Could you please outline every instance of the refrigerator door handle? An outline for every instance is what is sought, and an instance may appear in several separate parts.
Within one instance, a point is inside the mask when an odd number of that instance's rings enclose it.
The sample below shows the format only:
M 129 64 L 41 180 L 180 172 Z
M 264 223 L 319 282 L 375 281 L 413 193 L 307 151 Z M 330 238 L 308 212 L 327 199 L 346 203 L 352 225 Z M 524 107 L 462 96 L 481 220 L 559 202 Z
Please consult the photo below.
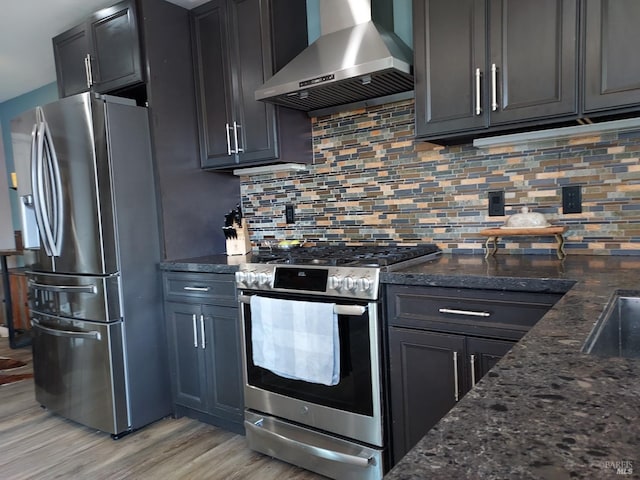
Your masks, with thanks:
M 48 172 L 50 181 L 51 175 L 49 171 L 50 167 L 48 163 L 45 166 L 45 129 L 44 122 L 41 120 L 38 127 L 38 144 L 37 149 L 38 163 L 36 172 L 40 215 L 42 222 L 42 232 L 46 239 L 45 245 L 47 248 L 47 256 L 55 256 L 53 233 L 51 227 L 51 222 L 49 208 L 50 208 L 49 201 L 47 197 L 48 189 L 52 182 L 46 182 L 45 176 Z
M 51 257 L 51 250 L 45 232 L 44 220 L 42 214 L 42 208 L 40 194 L 41 191 L 40 186 L 41 181 L 40 174 L 41 169 L 40 166 L 41 159 L 40 152 L 41 147 L 40 136 L 41 129 L 40 126 L 40 107 L 36 111 L 37 119 L 32 131 L 31 158 L 31 178 L 32 186 L 33 204 L 36 222 L 45 251 L 46 255 Z
M 68 292 L 79 293 L 97 294 L 97 289 L 96 285 L 75 286 L 55 285 L 42 284 L 29 280 L 28 284 L 30 288 L 46 291 L 53 292 L 70 293 Z
M 48 160 L 47 164 L 51 181 L 52 191 L 52 226 L 52 243 L 51 247 L 53 256 L 60 256 L 62 248 L 62 234 L 63 230 L 64 206 L 62 194 L 62 186 L 59 165 L 50 130 L 47 122 L 43 114 L 44 136 L 44 141 Z
M 73 331 L 55 329 L 43 326 L 36 319 L 32 319 L 31 322 L 32 327 L 36 329 L 41 330 L 51 335 L 61 337 L 69 337 L 83 339 L 90 339 L 101 340 L 101 336 L 100 332 L 96 331 L 79 332 Z
M 36 179 L 37 195 L 39 199 L 39 207 L 43 233 L 46 238 L 45 246 L 49 256 L 60 256 L 62 243 L 63 210 L 62 187 L 59 166 L 49 127 L 43 111 L 39 106 L 37 110 L 38 123 L 37 134 L 37 154 Z

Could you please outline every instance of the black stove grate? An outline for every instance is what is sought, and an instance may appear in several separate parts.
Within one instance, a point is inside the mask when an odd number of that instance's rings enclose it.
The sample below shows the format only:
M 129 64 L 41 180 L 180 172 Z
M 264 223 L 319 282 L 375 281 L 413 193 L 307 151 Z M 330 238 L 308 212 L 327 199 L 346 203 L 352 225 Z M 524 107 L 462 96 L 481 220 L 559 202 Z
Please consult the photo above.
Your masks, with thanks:
M 382 267 L 392 265 L 435 253 L 441 250 L 434 244 L 424 244 L 415 246 L 371 246 L 367 245 L 355 246 L 322 245 L 307 247 L 300 247 L 289 250 L 261 249 L 252 258 L 251 263 L 265 263 L 303 265 L 352 266 L 360 266 Z

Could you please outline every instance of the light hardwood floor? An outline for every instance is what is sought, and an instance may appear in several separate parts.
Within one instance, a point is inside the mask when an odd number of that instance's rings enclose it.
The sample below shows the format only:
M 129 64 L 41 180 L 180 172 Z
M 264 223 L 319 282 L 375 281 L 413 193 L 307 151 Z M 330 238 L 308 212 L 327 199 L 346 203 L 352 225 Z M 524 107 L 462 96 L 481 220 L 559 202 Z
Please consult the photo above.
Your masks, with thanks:
M 89 479 L 93 480 L 136 479 L 165 480 L 169 479 L 272 480 L 319 480 L 323 477 L 249 450 L 243 437 L 188 418 L 166 418 L 115 441 L 107 434 L 90 429 L 47 412 L 35 401 L 33 380 L 25 380 L 0 386 L 0 480 L 25 479 Z M 26 366 L 5 373 L 26 373 L 32 371 L 30 347 L 11 350 L 5 337 L 0 342 L 0 357 L 14 358 L 27 362 Z

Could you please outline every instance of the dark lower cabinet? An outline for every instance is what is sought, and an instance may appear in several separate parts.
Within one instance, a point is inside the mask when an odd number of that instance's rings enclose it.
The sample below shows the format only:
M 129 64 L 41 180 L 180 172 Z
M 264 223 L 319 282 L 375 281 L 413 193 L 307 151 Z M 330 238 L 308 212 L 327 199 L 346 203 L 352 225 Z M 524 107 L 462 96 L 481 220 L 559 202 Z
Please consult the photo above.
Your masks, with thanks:
M 510 341 L 468 337 L 457 334 L 447 334 L 403 328 L 391 327 L 389 333 L 390 368 L 393 430 L 393 454 L 396 462 L 400 459 L 479 381 L 516 342 Z
M 390 371 L 391 385 L 393 448 L 394 462 L 399 461 L 424 435 L 432 427 L 454 406 L 457 386 L 456 379 L 459 373 L 456 357 L 464 352 L 464 337 L 457 335 L 446 335 L 431 332 L 391 327 L 389 333 Z
M 387 289 L 387 306 L 392 443 L 394 463 L 398 461 L 473 387 L 551 307 L 563 295 L 554 293 L 537 293 L 397 285 L 389 285 Z
M 636 0 L 586 0 L 584 4 L 585 12 L 584 47 L 585 57 L 584 62 L 584 112 L 593 113 L 603 110 L 637 108 L 640 104 L 640 56 L 637 51 L 640 40 L 640 30 L 638 26 L 640 19 L 640 3 Z
M 233 274 L 201 274 L 168 272 L 164 274 L 165 296 L 165 311 L 169 344 L 170 369 L 176 416 L 186 415 L 243 434 L 243 401 L 238 310 L 235 301 Z
M 169 353 L 171 361 L 172 382 L 174 390 L 175 403 L 201 411 L 207 411 L 208 396 L 207 379 L 205 360 L 205 348 L 200 349 L 201 337 L 198 326 L 202 313 L 202 305 L 171 302 L 167 302 L 165 312 L 167 319 L 167 329 L 169 341 Z

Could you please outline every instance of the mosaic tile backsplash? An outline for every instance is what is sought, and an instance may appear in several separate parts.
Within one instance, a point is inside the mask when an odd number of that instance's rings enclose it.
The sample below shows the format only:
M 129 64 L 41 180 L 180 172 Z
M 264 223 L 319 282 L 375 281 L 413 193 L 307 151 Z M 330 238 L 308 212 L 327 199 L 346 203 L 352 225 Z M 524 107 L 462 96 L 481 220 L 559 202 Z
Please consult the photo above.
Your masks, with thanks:
M 242 202 L 254 246 L 273 240 L 298 239 L 311 243 L 325 242 L 351 244 L 399 244 L 436 243 L 446 252 L 483 254 L 485 237 L 478 234 L 479 230 L 503 225 L 509 215 L 519 212 L 523 206 L 545 215 L 551 224 L 567 226 L 565 250 L 570 254 L 623 255 L 640 254 L 640 132 L 610 133 L 588 137 L 482 149 L 468 145 L 444 147 L 414 140 L 414 100 L 399 102 L 313 119 L 314 162 L 301 172 L 279 172 L 241 177 Z M 512 237 L 500 241 L 500 253 L 555 254 L 556 245 L 554 237 Z M 582 190 L 582 214 L 562 214 L 561 190 L 565 185 L 580 185 Z M 505 191 L 506 216 L 488 216 L 488 191 Z M 295 205 L 295 224 L 285 224 L 285 207 L 288 203 Z

